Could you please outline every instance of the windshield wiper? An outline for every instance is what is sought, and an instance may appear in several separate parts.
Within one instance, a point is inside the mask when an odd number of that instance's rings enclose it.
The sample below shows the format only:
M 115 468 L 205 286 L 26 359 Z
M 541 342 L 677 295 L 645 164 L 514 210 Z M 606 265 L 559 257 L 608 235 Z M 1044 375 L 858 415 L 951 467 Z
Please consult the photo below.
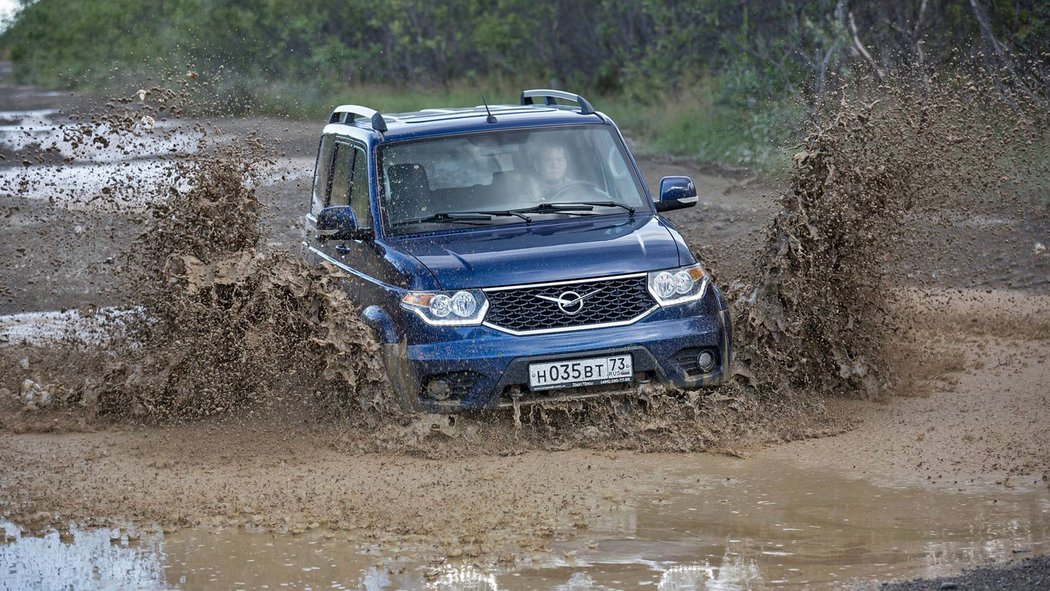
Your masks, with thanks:
M 579 205 L 580 206 L 589 206 L 618 207 L 625 209 L 632 214 L 635 212 L 635 208 L 619 202 L 611 201 L 582 201 L 578 202 L 561 202 L 573 206 Z
M 526 224 L 531 224 L 532 218 L 523 214 L 524 212 L 517 210 L 483 210 L 485 211 L 468 212 L 470 213 L 504 217 L 511 216 L 520 218 L 526 222 Z
M 490 210 L 443 212 L 424 217 L 402 221 L 395 224 L 397 226 L 421 223 L 469 223 L 490 221 L 493 216 L 502 217 L 512 216 L 520 218 L 530 225 L 534 219 L 524 214 L 533 213 L 541 214 L 560 213 L 586 215 L 596 206 L 619 207 L 626 209 L 629 213 L 634 214 L 635 208 L 617 202 L 609 201 L 599 201 L 597 202 L 573 202 L 541 203 L 532 207 L 504 210 Z
M 592 205 L 585 203 L 542 203 L 535 206 L 510 210 L 510 213 L 518 214 L 531 213 L 575 213 L 584 215 L 593 210 Z
M 452 223 L 457 222 L 467 223 L 481 221 L 490 221 L 493 216 L 504 217 L 512 216 L 520 218 L 530 225 L 533 219 L 518 211 L 504 210 L 480 210 L 478 211 L 467 211 L 445 212 L 435 214 L 430 216 L 399 222 L 397 225 L 417 223 L 440 222 Z
M 406 220 L 398 222 L 394 225 L 398 226 L 411 224 L 437 222 L 442 223 L 470 223 L 484 221 L 490 221 L 493 217 L 486 212 L 442 212 L 428 216 Z

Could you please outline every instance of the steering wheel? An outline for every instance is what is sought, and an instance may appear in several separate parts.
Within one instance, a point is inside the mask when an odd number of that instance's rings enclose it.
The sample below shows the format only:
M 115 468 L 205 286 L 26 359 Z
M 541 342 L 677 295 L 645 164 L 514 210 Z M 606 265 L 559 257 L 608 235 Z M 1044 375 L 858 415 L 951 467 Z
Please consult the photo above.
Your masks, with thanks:
M 548 201 L 556 201 L 556 199 L 565 195 L 571 191 L 582 190 L 590 191 L 602 198 L 610 198 L 609 194 L 592 182 L 579 180 L 569 181 L 555 189 L 547 196 Z

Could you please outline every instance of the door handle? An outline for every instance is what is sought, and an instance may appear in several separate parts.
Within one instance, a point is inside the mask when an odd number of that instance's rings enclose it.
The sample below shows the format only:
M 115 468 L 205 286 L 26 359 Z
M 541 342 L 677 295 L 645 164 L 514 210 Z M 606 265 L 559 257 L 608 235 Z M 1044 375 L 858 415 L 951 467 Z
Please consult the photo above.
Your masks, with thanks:
M 334 246 L 335 250 L 341 255 L 345 255 L 350 254 L 351 250 L 350 246 L 349 246 L 344 243 L 341 243 Z

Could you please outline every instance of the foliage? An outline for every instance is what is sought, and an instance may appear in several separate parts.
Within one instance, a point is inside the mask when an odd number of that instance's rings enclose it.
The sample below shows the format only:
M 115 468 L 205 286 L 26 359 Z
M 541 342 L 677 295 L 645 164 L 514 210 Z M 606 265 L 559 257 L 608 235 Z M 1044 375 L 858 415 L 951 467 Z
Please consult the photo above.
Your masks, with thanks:
M 910 69 L 929 77 L 951 64 L 969 63 L 1002 73 L 1000 86 L 1023 86 L 1044 99 L 1050 91 L 1050 3 L 1038 0 L 905 0 L 883 3 L 837 0 L 753 0 L 749 2 L 636 0 L 444 0 L 160 0 L 145 3 L 134 0 L 23 0 L 25 6 L 0 40 L 15 64 L 18 81 L 50 87 L 111 89 L 147 77 L 194 71 L 230 105 L 250 105 L 267 111 L 316 116 L 315 108 L 327 109 L 350 89 L 389 89 L 456 96 L 462 91 L 482 88 L 499 93 L 524 85 L 564 87 L 652 110 L 662 120 L 646 127 L 666 149 L 687 144 L 698 157 L 748 162 L 746 151 L 775 142 L 785 118 L 812 114 L 832 92 L 854 80 Z M 722 145 L 719 136 L 741 136 L 735 145 Z M 688 139 L 693 133 L 705 136 L 699 144 Z M 660 113 L 680 113 L 679 123 Z

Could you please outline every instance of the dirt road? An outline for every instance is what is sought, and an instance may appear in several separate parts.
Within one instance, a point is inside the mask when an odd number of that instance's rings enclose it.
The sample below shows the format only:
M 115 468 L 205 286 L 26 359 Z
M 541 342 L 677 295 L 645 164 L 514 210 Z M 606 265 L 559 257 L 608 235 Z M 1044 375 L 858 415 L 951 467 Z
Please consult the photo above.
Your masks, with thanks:
M 0 504 L 5 517 L 29 528 L 65 521 L 103 525 L 127 522 L 169 529 L 240 526 L 281 532 L 338 531 L 359 543 L 375 543 L 386 548 L 412 547 L 432 558 L 512 565 L 550 553 L 556 544 L 580 538 L 622 503 L 680 485 L 683 468 L 714 470 L 703 456 L 572 448 L 546 449 L 522 442 L 505 420 L 473 417 L 452 428 L 424 420 L 366 435 L 338 419 L 321 420 L 293 394 L 272 405 L 185 424 L 158 425 L 112 424 L 76 408 L 28 411 L 16 399 L 24 379 L 46 382 L 54 364 L 45 351 L 8 341 L 3 350 L 0 384 L 5 389 L 0 425 Z M 917 311 L 893 363 L 903 379 L 891 396 L 877 400 L 828 399 L 808 423 L 771 430 L 757 427 L 725 448 L 735 459 L 717 458 L 717 466 L 784 466 L 787 480 L 819 467 L 839 478 L 934 493 L 1050 494 L 1050 257 L 1034 245 L 1050 243 L 1046 225 L 1004 213 L 1000 218 L 935 224 L 945 237 L 943 250 L 905 262 L 899 270 L 899 305 Z M 53 206 L 44 187 L 39 194 L 0 194 L 5 237 L 0 244 L 0 315 L 110 305 L 128 306 L 118 272 L 122 256 L 142 227 L 141 211 Z M 699 253 L 710 253 L 717 280 L 726 287 L 743 275 L 774 211 L 775 184 L 708 174 L 689 163 L 645 157 L 640 163 L 652 187 L 663 174 L 691 174 L 701 195 L 699 207 L 667 214 Z M 318 125 L 265 119 L 213 122 L 232 141 L 258 129 L 279 155 L 275 171 L 259 184 L 269 247 L 295 250 L 310 177 Z M 0 94 L 0 118 L 11 123 L 7 135 L 26 125 L 22 111 L 85 106 L 72 98 L 7 87 Z M 1038 552 L 1050 552 L 1040 513 L 1029 508 L 1016 517 L 1036 521 L 1032 536 Z M 74 186 L 90 187 L 106 163 L 75 166 Z M 1 173 L 18 174 L 19 153 L 8 146 Z M 958 234 L 982 249 L 966 251 L 953 247 Z M 1009 243 L 993 239 L 1004 226 L 1014 233 Z M 959 569 L 968 559 L 957 555 L 952 566 Z

